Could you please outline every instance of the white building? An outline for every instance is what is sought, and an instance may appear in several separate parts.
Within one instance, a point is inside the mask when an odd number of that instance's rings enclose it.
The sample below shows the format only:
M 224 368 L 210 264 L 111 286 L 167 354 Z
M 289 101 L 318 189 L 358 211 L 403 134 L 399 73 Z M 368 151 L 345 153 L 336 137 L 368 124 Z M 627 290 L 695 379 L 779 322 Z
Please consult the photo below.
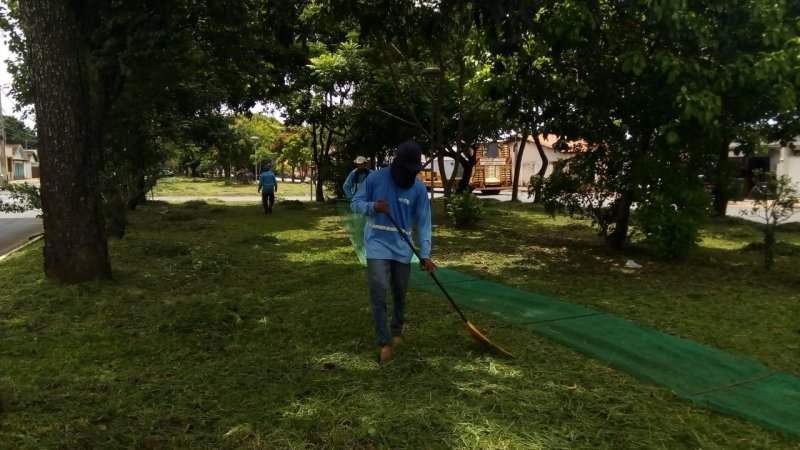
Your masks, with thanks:
M 767 145 L 768 150 L 766 154 L 747 156 L 737 155 L 735 151 L 738 144 L 731 144 L 729 156 L 732 161 L 739 162 L 740 168 L 740 172 L 739 177 L 745 179 L 745 189 L 747 193 L 753 187 L 754 183 L 752 175 L 754 170 L 759 170 L 771 173 L 778 177 L 785 175 L 789 176 L 794 183 L 800 183 L 800 136 L 793 141 L 784 146 L 778 142 L 774 142 Z
M 5 145 L 6 166 L 10 180 L 14 180 L 29 179 L 33 177 L 33 172 L 31 162 L 34 161 L 38 170 L 38 154 L 27 151 L 19 144 Z
M 580 151 L 584 151 L 586 144 L 582 142 L 565 142 L 559 146 L 559 139 L 553 135 L 544 136 L 540 135 L 539 139 L 548 162 L 548 166 L 545 173 L 545 177 L 549 177 L 553 171 L 553 163 L 557 161 L 570 158 Z M 533 136 L 529 136 L 522 155 L 521 165 L 519 178 L 517 181 L 518 185 L 523 187 L 528 185 L 532 176 L 536 175 L 544 164 L 538 150 Z M 519 135 L 514 138 L 508 139 L 504 143 L 513 144 L 512 157 L 513 164 L 516 165 L 517 157 L 521 144 L 522 136 Z

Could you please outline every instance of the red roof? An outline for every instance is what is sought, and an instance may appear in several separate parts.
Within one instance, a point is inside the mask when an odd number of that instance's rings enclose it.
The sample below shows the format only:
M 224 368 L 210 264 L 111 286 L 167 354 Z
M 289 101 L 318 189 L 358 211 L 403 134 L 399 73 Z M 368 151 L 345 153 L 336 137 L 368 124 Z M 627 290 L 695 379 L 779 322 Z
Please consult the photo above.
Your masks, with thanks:
M 584 140 L 572 141 L 566 141 L 559 144 L 560 138 L 555 135 L 551 134 L 546 137 L 543 135 L 539 135 L 539 140 L 543 147 L 548 147 L 561 153 L 566 153 L 566 154 L 583 152 L 589 150 L 589 146 Z M 535 142 L 533 136 L 528 136 L 528 143 L 532 144 Z M 518 134 L 517 137 L 521 138 L 522 134 Z M 506 142 L 513 140 L 509 139 Z

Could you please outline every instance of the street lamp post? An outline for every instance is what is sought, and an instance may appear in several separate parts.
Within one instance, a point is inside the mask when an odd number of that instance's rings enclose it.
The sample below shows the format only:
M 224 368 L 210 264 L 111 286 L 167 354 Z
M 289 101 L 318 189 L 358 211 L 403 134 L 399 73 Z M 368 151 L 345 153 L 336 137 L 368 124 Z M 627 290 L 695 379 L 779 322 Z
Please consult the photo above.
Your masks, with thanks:
M 435 104 L 438 104 L 439 99 L 437 94 L 436 98 L 431 100 L 431 130 L 430 134 L 431 142 L 431 152 L 430 169 L 431 173 L 430 178 L 430 198 L 431 208 L 433 211 L 434 199 L 434 164 L 436 156 L 436 150 L 435 146 L 436 142 L 435 133 L 435 128 L 434 126 L 436 118 Z M 441 74 L 441 70 L 437 67 L 427 67 L 420 72 L 423 77 L 435 78 Z
M 6 134 L 4 124 L 4 119 L 2 107 L 2 92 L 0 92 L 0 138 L 2 138 L 2 143 L 0 143 L 0 184 L 9 181 L 10 177 L 8 172 L 6 150 Z
M 260 139 L 259 136 L 252 136 L 249 138 L 253 141 L 254 145 L 254 176 L 258 177 L 258 162 L 259 164 L 257 157 L 257 147 L 259 139 Z

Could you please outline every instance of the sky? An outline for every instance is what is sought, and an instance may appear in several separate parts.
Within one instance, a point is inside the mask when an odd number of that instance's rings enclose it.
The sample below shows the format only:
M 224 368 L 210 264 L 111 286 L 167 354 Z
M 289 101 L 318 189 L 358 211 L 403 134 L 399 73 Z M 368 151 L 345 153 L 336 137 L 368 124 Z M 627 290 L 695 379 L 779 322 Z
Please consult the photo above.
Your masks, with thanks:
M 9 91 L 12 80 L 11 76 L 7 70 L 7 65 L 5 61 L 12 58 L 12 56 L 4 36 L 0 41 L 0 91 L 2 91 L 2 111 L 4 115 L 10 115 L 18 118 L 22 117 L 18 113 L 14 113 L 14 107 L 16 106 L 16 102 L 12 98 L 7 95 Z M 23 121 L 30 128 L 34 128 L 35 122 L 30 117 Z

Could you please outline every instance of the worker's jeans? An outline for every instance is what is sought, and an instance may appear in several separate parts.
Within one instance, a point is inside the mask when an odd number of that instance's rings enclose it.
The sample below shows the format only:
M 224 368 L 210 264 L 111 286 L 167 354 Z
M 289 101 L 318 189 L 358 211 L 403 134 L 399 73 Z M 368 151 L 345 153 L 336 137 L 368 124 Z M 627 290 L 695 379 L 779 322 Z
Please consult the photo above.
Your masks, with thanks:
M 262 192 L 262 206 L 265 213 L 271 213 L 272 211 L 275 199 L 275 195 L 274 192 Z
M 368 259 L 367 262 L 370 302 L 373 322 L 375 329 L 379 346 L 389 345 L 391 336 L 401 335 L 404 327 L 404 316 L 406 304 L 406 294 L 410 273 L 410 264 L 404 264 L 394 260 L 378 259 Z M 387 325 L 387 293 L 390 289 L 392 293 L 393 303 L 393 311 L 390 329 Z

